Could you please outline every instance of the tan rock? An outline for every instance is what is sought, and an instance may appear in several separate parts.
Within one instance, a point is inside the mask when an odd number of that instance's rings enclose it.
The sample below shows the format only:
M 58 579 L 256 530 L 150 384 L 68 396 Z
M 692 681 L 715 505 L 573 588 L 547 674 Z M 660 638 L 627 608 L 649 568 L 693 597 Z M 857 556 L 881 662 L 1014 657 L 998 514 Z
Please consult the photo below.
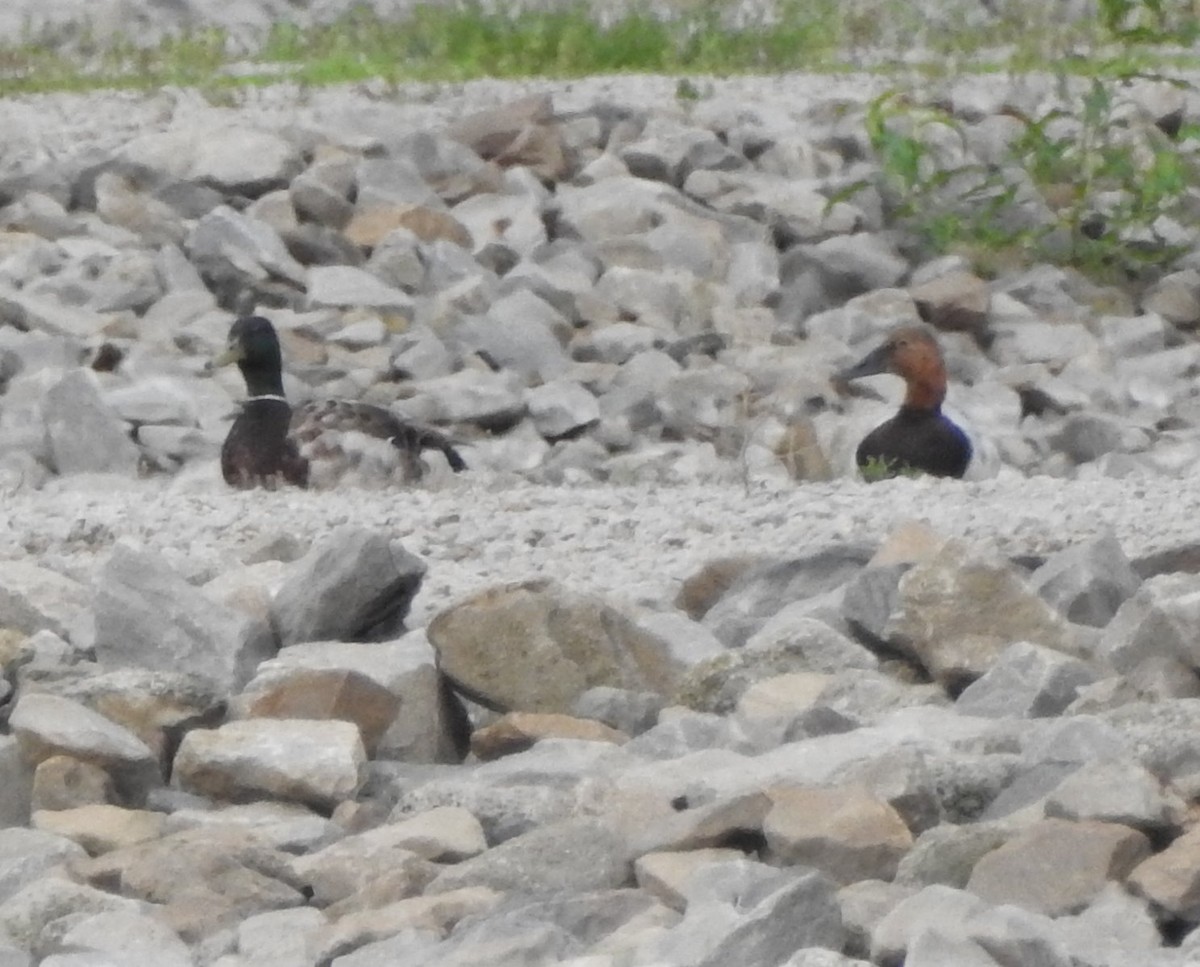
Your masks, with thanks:
M 112 802 L 115 794 L 109 774 L 98 766 L 67 755 L 53 755 L 37 765 L 33 778 L 32 805 L 33 810 L 62 810 L 84 805 Z
M 558 181 L 568 171 L 568 161 L 561 134 L 553 121 L 552 103 L 548 95 L 536 94 L 522 99 L 465 116 L 450 126 L 447 132 L 451 137 L 470 147 L 482 157 L 503 166 L 519 165 L 530 168 L 538 177 L 546 181 Z
M 590 687 L 604 685 L 669 694 L 683 673 L 665 641 L 644 629 L 601 598 L 570 591 L 552 580 L 540 579 L 502 585 L 481 591 L 441 612 L 427 627 L 427 637 L 438 653 L 440 670 L 466 694 L 480 696 L 489 706 L 505 711 L 567 712 L 575 698 Z
M 816 703 L 832 679 L 830 675 L 812 672 L 794 672 L 771 677 L 751 684 L 738 700 L 737 713 L 742 720 L 750 722 L 761 722 L 793 717 L 800 712 Z
M 317 935 L 310 953 L 316 963 L 327 963 L 344 953 L 394 935 L 405 929 L 433 931 L 444 936 L 458 922 L 466 916 L 485 913 L 504 899 L 502 894 L 485 887 L 466 887 L 454 891 L 432 896 L 413 897 L 378 908 L 350 912 Z
M 384 827 L 364 833 L 347 837 L 317 852 L 298 858 L 294 865 L 295 872 L 312 891 L 314 904 L 325 906 L 344 900 L 386 875 L 389 879 L 389 903 L 419 894 L 439 871 L 435 865 L 391 841 L 389 828 Z
M 790 422 L 772 449 L 794 480 L 801 481 L 829 481 L 834 475 L 831 463 L 822 446 L 814 424 L 810 419 L 802 418 Z
M 159 780 L 157 763 L 149 748 L 131 732 L 78 702 L 45 693 L 24 693 L 19 699 L 8 722 L 26 761 L 37 764 L 54 756 L 65 754 L 105 769 L 122 780 L 132 796 L 137 797 Z
M 708 611 L 749 569 L 763 561 L 763 557 L 748 555 L 712 559 L 702 566 L 700 570 L 685 578 L 674 602 L 675 606 L 686 613 L 693 620 L 700 621 Z
M 174 760 L 174 781 L 184 788 L 219 799 L 232 801 L 246 797 L 266 795 L 327 808 L 355 795 L 363 782 L 366 757 L 357 726 L 347 722 L 288 719 L 252 719 L 227 723 L 216 730 L 194 729 L 186 735 Z
M 710 848 L 704 849 L 647 853 L 634 862 L 634 872 L 638 886 L 673 909 L 683 912 L 687 906 L 686 893 L 687 885 L 697 876 L 716 863 L 743 858 L 744 853 L 734 849 Z
M 1012 904 L 1053 917 L 1074 913 L 1086 907 L 1104 888 L 1109 881 L 1120 881 L 1152 852 L 1150 842 L 1144 834 L 1123 825 L 1094 821 L 1075 822 L 1058 819 L 1046 819 L 1036 823 L 978 861 L 967 884 L 969 891 L 994 904 Z
M 956 271 L 939 276 L 910 289 L 910 294 L 922 319 L 940 330 L 949 331 L 961 331 L 978 334 L 987 328 L 990 303 L 990 292 L 987 282 L 970 272 Z
M 1146 898 L 1173 916 L 1192 924 L 1200 923 L 1200 827 L 1195 827 L 1169 845 L 1165 850 L 1146 859 L 1134 868 L 1127 880 L 1127 888 L 1136 895 Z
M 477 855 L 487 849 L 487 840 L 479 820 L 467 809 L 457 806 L 440 806 L 409 816 L 392 814 L 390 824 L 395 842 L 432 861 L 454 863 Z
M 611 799 L 612 808 L 605 811 L 610 820 L 620 824 L 635 853 L 658 851 L 676 852 L 708 848 L 740 847 L 744 842 L 761 839 L 764 818 L 772 807 L 772 799 L 764 793 L 755 791 L 689 808 L 687 803 L 675 803 L 676 808 L 668 809 L 660 804 L 656 811 L 653 803 L 644 803 L 636 796 L 624 801 L 628 804 L 622 809 L 622 798 Z
M 867 567 L 884 566 L 908 563 L 914 564 L 931 560 L 945 544 L 946 539 L 933 530 L 924 520 L 908 520 L 901 523 L 888 534 L 868 563 Z
M 488 761 L 526 750 L 543 739 L 560 738 L 623 744 L 630 738 L 624 733 L 598 722 L 557 713 L 512 712 L 505 715 L 493 723 L 477 730 L 471 735 L 471 751 L 481 760 Z
M 912 846 L 913 836 L 895 808 L 860 786 L 839 787 L 798 789 L 778 788 L 768 791 L 773 805 L 763 821 L 763 831 L 770 856 L 779 863 L 809 865 L 821 870 L 839 883 L 846 884 L 866 879 L 892 880 L 900 860 Z
M 1000 653 L 1014 641 L 1026 641 L 1069 654 L 1076 653 L 1076 641 L 1069 624 L 1004 561 L 974 552 L 959 542 L 950 541 L 931 559 L 912 568 L 900 580 L 896 608 L 884 627 L 884 637 L 893 645 L 912 654 L 937 681 L 955 693 L 988 670 Z
M 77 842 L 91 855 L 95 856 L 123 847 L 160 838 L 168 821 L 165 813 L 123 808 L 101 803 L 54 811 L 42 810 L 32 813 L 32 824 L 35 828 L 60 835 Z
M 447 240 L 468 249 L 473 243 L 468 229 L 447 212 L 419 205 L 407 204 L 397 204 L 391 206 L 372 208 L 356 214 L 343 231 L 346 237 L 356 245 L 370 249 L 379 245 L 389 233 L 400 228 L 407 229 L 424 242 Z
M 228 827 L 192 829 L 153 841 L 116 849 L 99 857 L 75 864 L 75 874 L 92 885 L 100 886 L 125 896 L 162 905 L 160 915 L 185 941 L 193 942 L 222 929 L 232 927 L 255 913 L 304 905 L 304 896 L 289 883 L 291 857 L 263 846 L 253 833 Z
M 248 718 L 339 720 L 353 723 L 358 727 L 368 755 L 373 755 L 378 742 L 394 720 L 400 706 L 400 697 L 360 672 L 346 669 L 326 669 L 294 668 L 266 683 L 262 689 L 249 695 L 244 714 Z

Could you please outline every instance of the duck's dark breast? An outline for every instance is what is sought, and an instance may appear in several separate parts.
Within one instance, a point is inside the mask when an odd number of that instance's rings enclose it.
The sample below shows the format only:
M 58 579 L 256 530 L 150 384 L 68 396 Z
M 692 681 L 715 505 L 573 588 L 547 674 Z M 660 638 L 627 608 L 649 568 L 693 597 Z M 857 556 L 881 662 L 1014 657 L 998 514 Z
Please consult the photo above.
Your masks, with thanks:
M 893 476 L 909 468 L 937 476 L 961 478 L 966 471 L 972 457 L 972 445 L 962 429 L 940 412 L 902 408 L 898 414 L 875 429 L 862 440 L 856 452 L 856 461 L 860 468 L 879 460 L 886 462 Z
M 252 400 L 247 402 L 231 428 L 221 450 L 221 469 L 225 481 L 232 486 L 246 488 L 286 482 L 297 486 L 307 486 L 309 466 L 287 435 L 292 413 L 290 406 L 282 400 Z

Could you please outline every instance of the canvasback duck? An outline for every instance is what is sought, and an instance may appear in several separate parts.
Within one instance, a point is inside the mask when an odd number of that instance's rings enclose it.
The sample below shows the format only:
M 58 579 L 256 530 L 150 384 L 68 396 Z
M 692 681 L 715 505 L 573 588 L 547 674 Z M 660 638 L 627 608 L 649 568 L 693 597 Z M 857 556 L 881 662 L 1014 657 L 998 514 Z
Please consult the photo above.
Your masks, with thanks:
M 884 343 L 855 365 L 837 375 L 839 380 L 846 381 L 883 373 L 891 373 L 905 379 L 905 397 L 897 413 L 865 436 L 856 449 L 856 463 L 862 473 L 870 467 L 870 477 L 890 477 L 914 471 L 945 477 L 962 478 L 973 455 L 973 447 L 965 431 L 942 412 L 947 383 L 945 366 L 941 350 L 933 333 L 919 325 L 905 325 L 891 331 Z
M 261 315 L 236 319 L 230 330 L 226 351 L 215 361 L 219 366 L 236 362 L 244 378 L 248 395 L 225 440 L 220 455 L 222 475 L 229 485 L 243 489 L 259 486 L 274 488 L 283 482 L 305 488 L 312 482 L 310 470 L 317 467 L 317 481 L 328 486 L 369 458 L 388 479 L 406 483 L 421 478 L 420 453 L 426 449 L 440 450 L 455 473 L 467 466 L 451 442 L 438 432 L 408 423 L 381 407 L 361 402 L 335 399 L 314 400 L 291 406 L 284 394 L 280 343 L 273 324 Z

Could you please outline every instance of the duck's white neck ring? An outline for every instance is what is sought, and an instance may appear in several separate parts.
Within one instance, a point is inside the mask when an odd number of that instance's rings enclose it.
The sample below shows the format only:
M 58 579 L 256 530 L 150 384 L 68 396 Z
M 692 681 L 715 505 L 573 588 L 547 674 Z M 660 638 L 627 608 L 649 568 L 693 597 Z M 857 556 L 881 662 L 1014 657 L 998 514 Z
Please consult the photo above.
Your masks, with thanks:
M 274 401 L 286 403 L 287 401 L 284 396 L 277 394 L 263 394 L 246 398 L 246 403 L 260 401 Z

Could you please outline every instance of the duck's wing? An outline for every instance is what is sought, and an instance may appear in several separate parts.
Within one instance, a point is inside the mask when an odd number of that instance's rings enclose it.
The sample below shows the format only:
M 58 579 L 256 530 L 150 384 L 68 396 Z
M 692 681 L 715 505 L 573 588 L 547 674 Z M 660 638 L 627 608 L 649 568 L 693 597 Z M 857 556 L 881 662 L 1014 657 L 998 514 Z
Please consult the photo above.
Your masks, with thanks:
M 424 450 L 436 450 L 442 453 L 450 467 L 456 472 L 466 469 L 466 464 L 450 439 L 437 431 L 405 421 L 379 406 L 355 401 L 336 399 L 320 399 L 299 404 L 293 411 L 289 437 L 295 441 L 301 454 L 311 462 L 329 484 L 353 471 L 359 471 L 363 482 L 386 482 L 387 477 L 407 484 L 420 479 L 425 471 L 419 457 Z

